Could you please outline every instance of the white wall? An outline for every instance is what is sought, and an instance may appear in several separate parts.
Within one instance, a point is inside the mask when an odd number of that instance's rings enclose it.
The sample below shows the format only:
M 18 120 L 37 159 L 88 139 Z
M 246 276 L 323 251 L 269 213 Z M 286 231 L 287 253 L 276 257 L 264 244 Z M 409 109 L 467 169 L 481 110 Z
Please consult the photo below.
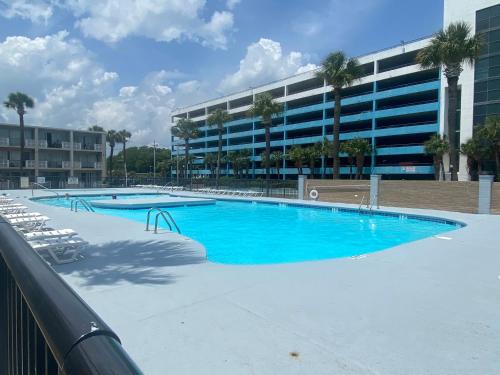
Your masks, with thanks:
M 495 5 L 500 4 L 500 0 L 444 0 L 444 27 L 453 22 L 460 21 L 464 21 L 471 25 L 473 31 L 475 31 L 475 26 L 476 11 Z M 463 143 L 472 137 L 473 121 L 474 81 L 474 68 L 466 65 L 460 77 L 459 84 L 462 90 L 461 107 L 461 126 L 460 143 Z M 444 127 L 447 117 L 447 110 L 445 96 L 447 86 L 446 79 L 443 77 L 441 91 L 441 105 L 440 118 L 441 134 L 445 131 Z M 468 180 L 466 157 L 460 156 L 459 180 Z

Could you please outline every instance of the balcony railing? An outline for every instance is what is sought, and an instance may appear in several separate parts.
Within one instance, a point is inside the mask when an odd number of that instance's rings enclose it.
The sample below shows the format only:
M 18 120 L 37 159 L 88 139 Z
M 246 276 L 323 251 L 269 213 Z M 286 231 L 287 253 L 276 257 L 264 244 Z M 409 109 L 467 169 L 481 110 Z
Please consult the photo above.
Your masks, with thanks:
M 0 138 L 0 146 L 8 146 L 10 145 L 9 138 Z
M 61 143 L 61 147 L 64 149 L 71 149 L 71 142 L 64 141 Z
M 0 374 L 24 374 L 67 375 L 86 374 L 90 375 L 107 374 L 138 375 L 142 373 L 124 350 L 117 335 L 81 298 L 62 278 L 58 276 L 55 272 L 4 219 L 0 217 Z
M 95 162 L 94 164 L 94 168 L 97 169 L 102 169 L 102 163 L 100 162 Z
M 48 144 L 47 140 L 39 140 L 38 143 L 38 147 L 41 148 L 48 148 Z
M 48 168 L 48 161 L 38 161 L 38 168 Z
M 71 167 L 71 161 L 62 161 L 62 163 L 61 167 L 64 169 L 70 169 Z
M 25 167 L 28 168 L 35 168 L 36 164 L 36 161 L 34 160 L 25 160 Z
M 9 168 L 9 160 L 0 160 L 0 168 Z
M 36 146 L 36 141 L 33 139 L 25 139 L 25 147 L 30 148 L 35 148 Z
M 103 145 L 101 144 L 95 144 L 94 146 L 94 150 L 97 151 L 102 152 L 103 150 Z
M 82 163 L 79 161 L 74 161 L 73 164 L 73 168 L 76 169 L 81 169 L 82 167 Z
M 76 150 L 81 150 L 82 148 L 82 144 L 77 142 L 74 142 L 73 145 L 73 149 Z

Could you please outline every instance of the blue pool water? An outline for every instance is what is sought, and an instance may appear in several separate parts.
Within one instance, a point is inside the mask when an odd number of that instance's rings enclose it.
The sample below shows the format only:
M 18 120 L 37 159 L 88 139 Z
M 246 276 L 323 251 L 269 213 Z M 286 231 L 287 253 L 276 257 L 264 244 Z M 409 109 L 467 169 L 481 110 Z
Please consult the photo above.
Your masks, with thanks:
M 317 260 L 353 256 L 379 251 L 401 244 L 421 239 L 459 228 L 458 224 L 448 222 L 430 221 L 398 216 L 371 215 L 326 209 L 257 203 L 218 201 L 215 205 L 168 208 L 184 235 L 196 240 L 205 246 L 209 261 L 230 264 L 266 264 Z M 148 209 L 107 209 L 95 208 L 96 213 L 117 216 L 145 223 Z M 52 205 L 69 207 L 70 201 L 63 199 L 44 199 L 39 201 Z M 109 196 L 87 198 L 86 200 L 109 199 Z

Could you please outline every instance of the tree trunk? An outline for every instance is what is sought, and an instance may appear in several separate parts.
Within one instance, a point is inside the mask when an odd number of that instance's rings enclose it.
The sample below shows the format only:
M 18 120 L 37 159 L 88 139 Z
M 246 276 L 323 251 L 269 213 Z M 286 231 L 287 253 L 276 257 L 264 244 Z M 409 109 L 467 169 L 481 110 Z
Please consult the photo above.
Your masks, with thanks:
M 219 127 L 218 130 L 219 139 L 218 140 L 218 152 L 217 157 L 216 176 L 216 189 L 219 189 L 220 168 L 221 161 L 222 147 L 222 135 L 223 137 L 222 131 L 223 133 L 223 128 Z
M 325 179 L 326 175 L 326 167 L 327 159 L 323 154 L 322 159 L 322 163 L 323 167 L 322 170 L 322 174 L 321 178 L 324 179 Z
M 310 163 L 310 178 L 313 179 L 314 179 L 314 173 L 315 163 L 316 162 L 312 161 Z
M 444 181 L 446 180 L 445 171 L 443 160 L 443 158 L 441 157 L 439 162 L 440 162 L 441 169 L 442 179 Z
M 114 145 L 112 148 L 110 145 L 110 156 L 109 171 L 109 175 L 111 179 L 112 177 L 112 171 L 113 159 L 114 149 Z
M 362 175 L 362 171 L 364 164 L 365 156 L 363 155 L 357 155 L 356 158 L 356 179 L 359 180 L 360 180 Z
M 333 152 L 333 179 L 338 179 L 340 174 L 340 159 L 339 155 L 340 141 L 340 126 L 341 104 L 341 88 L 335 88 L 334 91 L 335 104 L 334 109 L 333 139 L 333 146 L 332 144 Z
M 353 159 L 350 155 L 348 158 L 349 168 L 349 180 L 352 180 L 352 167 L 354 163 Z
M 185 139 L 185 174 L 184 178 L 188 179 L 189 163 L 189 139 Z
M 449 150 L 450 163 L 449 172 L 451 173 L 451 177 L 452 181 L 457 181 L 458 177 L 457 173 L 459 164 L 458 163 L 458 154 L 456 146 L 457 105 L 458 85 L 458 76 L 454 77 L 447 77 L 448 85 L 448 140 L 450 145 Z
M 270 123 L 265 126 L 266 153 L 266 158 L 265 162 L 266 172 L 266 196 L 269 196 L 270 184 L 270 133 L 270 129 L 271 123 Z
M 23 176 L 24 160 L 25 139 L 24 128 L 24 117 L 23 113 L 19 113 L 20 127 L 20 176 Z
M 440 171 L 440 160 L 435 154 L 434 159 L 434 172 L 435 180 L 438 181 L 439 181 Z

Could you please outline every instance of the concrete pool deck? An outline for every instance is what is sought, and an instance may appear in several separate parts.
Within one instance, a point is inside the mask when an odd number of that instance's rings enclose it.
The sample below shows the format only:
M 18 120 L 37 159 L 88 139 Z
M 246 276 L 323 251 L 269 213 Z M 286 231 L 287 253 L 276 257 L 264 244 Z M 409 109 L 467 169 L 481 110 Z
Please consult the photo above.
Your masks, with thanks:
M 497 374 L 500 368 L 500 217 L 424 210 L 390 208 L 390 211 L 438 216 L 466 223 L 465 228 L 360 257 L 301 263 L 260 266 L 231 266 L 206 262 L 202 245 L 173 233 L 154 234 L 144 231 L 144 224 L 120 218 L 50 206 L 30 200 L 31 191 L 8 191 L 12 198 L 52 218 L 50 226 L 74 228 L 91 246 L 84 251 L 85 260 L 54 268 L 119 335 L 125 348 L 146 374 L 407 374 Z M 106 189 L 106 193 L 144 193 L 144 189 Z M 35 196 L 52 194 L 35 190 Z

